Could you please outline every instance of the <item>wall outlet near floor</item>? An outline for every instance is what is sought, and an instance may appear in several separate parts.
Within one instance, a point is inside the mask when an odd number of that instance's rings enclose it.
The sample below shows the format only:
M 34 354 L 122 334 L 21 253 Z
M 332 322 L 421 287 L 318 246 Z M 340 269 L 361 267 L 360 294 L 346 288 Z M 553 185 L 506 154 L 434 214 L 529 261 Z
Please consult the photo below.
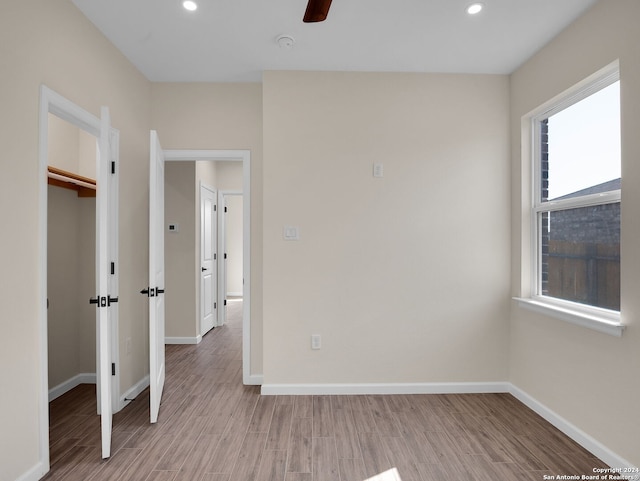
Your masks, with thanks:
M 317 350 L 321 348 L 321 335 L 317 334 L 313 334 L 315 335 L 311 335 L 311 349 Z

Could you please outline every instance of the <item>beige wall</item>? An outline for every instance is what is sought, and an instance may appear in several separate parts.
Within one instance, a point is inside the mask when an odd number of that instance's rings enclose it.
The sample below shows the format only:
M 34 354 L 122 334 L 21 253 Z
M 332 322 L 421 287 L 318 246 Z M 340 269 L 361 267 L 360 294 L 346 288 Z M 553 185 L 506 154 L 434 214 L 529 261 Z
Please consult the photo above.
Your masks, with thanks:
M 49 113 L 48 118 L 49 137 L 48 142 L 48 165 L 92 179 L 96 179 L 96 171 L 97 141 L 96 137 L 61 119 L 55 115 Z
M 504 381 L 508 375 L 509 254 L 508 76 L 403 74 L 266 72 L 264 78 L 264 384 L 295 383 L 394 383 Z M 299 226 L 301 241 L 283 241 L 283 225 Z M 323 347 L 318 352 L 310 349 L 310 335 L 321 334 Z M 372 177 L 373 162 L 384 163 L 384 178 Z
M 198 288 L 194 272 L 196 265 L 195 251 L 196 237 L 196 225 L 195 166 L 195 162 L 167 162 L 165 168 L 165 225 L 172 223 L 179 224 L 179 232 L 170 232 L 165 227 L 165 279 L 166 291 L 165 336 L 170 337 L 182 337 L 195 338 L 199 332 L 199 325 L 196 293 Z
M 217 162 L 203 161 L 192 162 L 195 164 L 195 176 L 196 182 L 193 188 L 197 190 L 198 185 L 201 183 L 207 186 L 215 189 L 218 183 L 217 166 Z
M 523 115 L 615 60 L 620 58 L 621 92 L 623 189 L 622 194 L 622 320 L 628 327 L 620 339 L 523 310 L 512 305 L 510 376 L 512 383 L 636 466 L 640 466 L 640 384 L 638 380 L 640 361 L 640 335 L 635 314 L 640 310 L 640 299 L 636 292 L 640 279 L 640 227 L 637 221 L 637 213 L 640 208 L 640 136 L 640 58 L 638 51 L 640 35 L 636 20 L 640 17 L 640 3 L 635 0 L 602 0 L 513 74 L 511 80 L 512 183 L 513 189 L 512 222 L 513 274 L 512 295 L 519 295 L 527 277 L 526 264 L 527 252 L 521 248 L 521 225 L 526 227 L 529 221 L 522 214 L 522 200 L 527 197 L 528 167 L 522 165 L 520 153 L 520 120 Z
M 48 333 L 49 389 L 82 373 L 95 373 L 96 351 L 95 307 L 88 304 L 88 298 L 95 296 L 95 198 L 79 198 L 75 191 L 58 187 L 48 186 L 48 288 L 47 297 L 49 301 L 48 318 Z
M 79 173 L 79 161 L 80 129 L 52 114 L 48 114 L 48 121 L 49 134 L 48 145 L 48 165 L 54 167 L 73 173 Z
M 151 87 L 152 97 L 151 124 L 153 129 L 157 130 L 164 149 L 245 149 L 251 151 L 251 292 L 251 362 L 250 373 L 258 375 L 262 373 L 262 184 L 262 88 L 261 84 L 155 83 Z
M 38 178 L 38 157 L 39 87 L 44 84 L 95 115 L 99 115 L 100 105 L 109 105 L 113 125 L 120 130 L 120 301 L 120 335 L 132 338 L 133 350 L 131 355 L 121 352 L 121 387 L 123 391 L 144 377 L 148 370 L 147 309 L 145 299 L 137 293 L 145 285 L 147 276 L 148 142 L 150 84 L 97 30 L 68 0 L 27 0 L 19 3 L 2 2 L 0 6 L 0 61 L 3 66 L 1 75 L 0 144 L 2 171 L 0 178 L 0 201 L 5 235 L 1 239 L 0 262 L 2 273 L 0 280 L 0 362 L 6 367 L 0 375 L 0 384 L 5 395 L 0 398 L 0 479 L 12 480 L 37 467 L 40 457 L 38 432 L 41 367 L 41 343 L 39 309 L 46 296 L 39 288 L 41 278 L 38 221 L 39 187 L 44 180 Z

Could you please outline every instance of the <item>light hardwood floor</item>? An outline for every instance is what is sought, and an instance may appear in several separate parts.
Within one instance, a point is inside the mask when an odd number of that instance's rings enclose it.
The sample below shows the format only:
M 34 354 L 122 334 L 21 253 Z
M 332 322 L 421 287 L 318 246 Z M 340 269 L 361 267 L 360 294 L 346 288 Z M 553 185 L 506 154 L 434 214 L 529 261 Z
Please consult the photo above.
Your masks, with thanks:
M 417 481 L 473 480 L 486 481 L 542 481 L 545 475 L 589 475 L 595 467 L 607 467 L 600 461 L 508 394 L 353 396 L 260 396 L 258 388 L 241 385 L 241 302 L 231 302 L 227 325 L 207 333 L 200 345 L 167 345 L 167 379 L 158 424 L 149 424 L 148 390 L 114 417 L 112 458 L 100 460 L 99 418 L 96 414 L 95 385 L 82 385 L 50 403 L 51 472 L 43 479 L 76 481 L 361 481 L 396 468 L 398 474 L 388 473 L 388 480 Z

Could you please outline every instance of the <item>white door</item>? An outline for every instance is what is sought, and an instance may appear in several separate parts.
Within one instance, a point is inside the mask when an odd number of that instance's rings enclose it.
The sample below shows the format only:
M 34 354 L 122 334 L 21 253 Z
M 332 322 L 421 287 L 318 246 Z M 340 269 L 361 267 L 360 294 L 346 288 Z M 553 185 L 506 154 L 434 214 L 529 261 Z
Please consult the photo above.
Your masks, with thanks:
M 117 254 L 117 178 L 115 174 L 115 165 L 117 153 L 117 137 L 112 134 L 108 107 L 101 107 L 101 135 L 99 141 L 99 151 L 100 159 L 98 163 L 96 203 L 97 214 L 96 219 L 96 267 L 97 297 L 90 302 L 96 305 L 97 333 L 98 339 L 97 366 L 99 390 L 99 401 L 101 420 L 102 458 L 109 458 L 111 449 L 112 417 L 112 400 L 111 396 L 112 378 L 112 370 L 113 324 L 117 322 L 117 279 L 114 274 Z
M 216 250 L 217 238 L 217 230 L 216 226 L 217 220 L 216 195 L 215 192 L 205 186 L 201 185 L 200 190 L 201 236 L 201 242 L 200 246 L 201 254 L 201 277 L 200 281 L 201 295 L 201 325 L 200 334 L 203 336 L 217 324 L 217 254 Z
M 155 130 L 150 132 L 150 184 L 149 215 L 149 285 L 148 289 L 149 305 L 150 364 L 150 418 L 151 424 L 157 422 L 165 377 L 165 339 L 164 270 L 164 155 Z

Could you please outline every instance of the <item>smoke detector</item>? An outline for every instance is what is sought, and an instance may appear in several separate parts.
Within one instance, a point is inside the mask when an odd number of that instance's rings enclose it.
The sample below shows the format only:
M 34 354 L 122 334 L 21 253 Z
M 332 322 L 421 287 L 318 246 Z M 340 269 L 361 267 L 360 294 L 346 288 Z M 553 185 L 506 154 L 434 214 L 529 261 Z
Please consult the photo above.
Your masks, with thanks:
M 290 49 L 294 46 L 295 42 L 294 38 L 289 35 L 279 35 L 281 36 L 277 37 L 276 41 L 279 47 L 283 49 Z

